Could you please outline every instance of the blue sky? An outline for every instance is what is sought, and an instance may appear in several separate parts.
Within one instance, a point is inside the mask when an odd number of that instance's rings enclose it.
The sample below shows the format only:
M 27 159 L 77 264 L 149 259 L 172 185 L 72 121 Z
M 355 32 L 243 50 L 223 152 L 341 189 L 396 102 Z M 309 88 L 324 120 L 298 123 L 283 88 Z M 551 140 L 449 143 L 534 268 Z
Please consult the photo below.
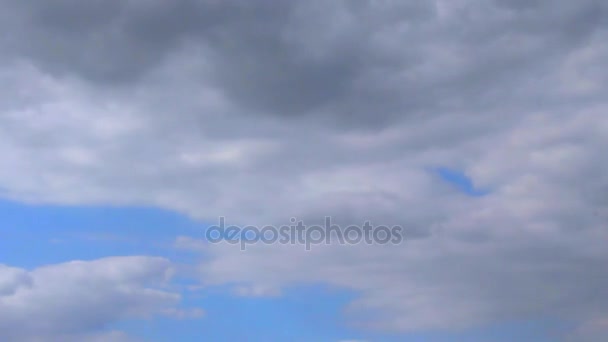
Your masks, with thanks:
M 467 195 L 476 197 L 477 196 L 482 196 L 487 194 L 490 192 L 487 190 L 478 188 L 473 184 L 473 180 L 469 178 L 466 174 L 462 172 L 457 170 L 444 167 L 440 167 L 435 170 L 437 174 L 442 180 L 451 185 L 459 191 Z
M 552 332 L 558 325 L 550 321 L 499 322 L 490 326 L 454 332 L 428 332 L 405 334 L 376 333 L 357 328 L 344 316 L 344 309 L 358 294 L 350 291 L 320 285 L 291 288 L 280 296 L 268 298 L 242 297 L 231 294 L 228 288 L 218 287 L 193 291 L 186 287 L 196 283 L 193 279 L 179 274 L 175 283 L 183 295 L 182 308 L 203 308 L 206 316 L 198 318 L 170 319 L 163 317 L 147 319 L 132 319 L 113 323 L 108 329 L 118 329 L 148 341 L 198 341 L 202 337 L 214 341 L 303 341 L 336 342 L 341 340 L 434 342 L 453 341 L 532 341 L 536 342 L 553 341 Z M 177 236 L 188 236 L 203 239 L 206 225 L 176 213 L 152 208 L 30 205 L 0 200 L 0 260 L 5 264 L 28 269 L 75 260 L 91 260 L 111 256 L 149 255 L 166 257 L 179 264 L 194 264 L 200 256 L 174 248 L 173 243 Z M 441 179 L 467 195 L 478 196 L 478 192 L 472 189 L 470 179 L 456 170 L 442 169 L 438 173 Z

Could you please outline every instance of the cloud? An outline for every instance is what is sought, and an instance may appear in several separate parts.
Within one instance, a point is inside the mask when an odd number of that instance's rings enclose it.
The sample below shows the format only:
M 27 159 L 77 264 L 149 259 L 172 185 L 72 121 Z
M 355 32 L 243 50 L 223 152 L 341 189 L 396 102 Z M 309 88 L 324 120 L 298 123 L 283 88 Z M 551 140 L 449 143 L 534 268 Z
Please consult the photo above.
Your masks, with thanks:
M 120 332 L 109 332 L 105 331 L 114 323 L 127 318 L 146 318 L 154 315 L 179 312 L 178 306 L 181 296 L 167 288 L 172 266 L 167 259 L 152 257 L 112 257 L 90 261 L 77 261 L 40 267 L 30 271 L 2 266 L 0 270 L 0 279 L 13 279 L 9 282 L 0 282 L 4 291 L 0 292 L 0 338 L 4 341 L 95 341 L 100 340 L 121 341 L 134 340 Z
M 585 322 L 580 326 L 576 330 L 566 337 L 568 341 L 576 341 L 589 342 L 600 341 L 605 340 L 608 336 L 608 320 L 604 317 L 599 317 Z
M 8 167 L 0 169 L 0 195 L 20 201 L 74 204 L 152 205 L 175 210 L 212 224 L 222 215 L 234 224 L 286 224 L 292 216 L 313 223 L 331 215 L 338 224 L 399 224 L 416 232 L 406 244 L 398 247 L 323 247 L 306 255 L 296 246 L 260 246 L 242 254 L 219 246 L 200 247 L 210 256 L 199 267 L 203 284 L 238 283 L 240 294 L 275 294 L 291 284 L 319 282 L 356 290 L 361 294 L 350 310 L 361 325 L 391 330 L 446 329 L 505 319 L 552 316 L 579 323 L 595 319 L 606 304 L 605 260 L 608 173 L 605 105 L 607 47 L 606 5 L 596 1 L 349 1 L 292 3 L 268 1 L 67 1 L 39 2 L 3 0 L 2 31 L 14 33 L 0 38 L 0 80 L 8 91 L 0 99 L 0 154 Z M 443 167 L 468 174 L 475 189 L 491 189 L 484 196 L 468 197 L 438 179 L 431 170 Z M 18 274 L 0 278 L 0 293 L 12 293 Z M 369 310 L 378 314 L 373 317 L 359 315 Z

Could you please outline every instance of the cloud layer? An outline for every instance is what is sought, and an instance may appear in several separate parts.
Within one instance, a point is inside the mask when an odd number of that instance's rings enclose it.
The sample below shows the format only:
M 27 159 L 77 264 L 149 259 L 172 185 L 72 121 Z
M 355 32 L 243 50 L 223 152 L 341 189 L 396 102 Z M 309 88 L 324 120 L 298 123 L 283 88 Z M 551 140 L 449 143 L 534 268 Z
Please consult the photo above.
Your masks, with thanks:
M 0 169 L 0 195 L 21 201 L 72 204 L 146 204 L 176 210 L 213 224 L 220 215 L 238 224 L 287 224 L 291 216 L 313 222 L 329 216 L 342 223 L 400 224 L 425 233 L 399 247 L 324 247 L 310 253 L 283 246 L 260 246 L 242 255 L 222 246 L 197 246 L 212 257 L 199 266 L 204 284 L 239 284 L 255 294 L 276 293 L 283 287 L 300 283 L 324 283 L 356 290 L 362 295 L 351 307 L 354 314 L 372 309 L 377 315 L 354 318 L 362 325 L 392 330 L 443 329 L 475 325 L 490 321 L 552 316 L 578 323 L 602 321 L 608 302 L 606 265 L 607 171 L 608 119 L 606 115 L 608 10 L 602 1 L 473 1 L 269 1 L 50 1 L 44 2 L 3 0 L 0 24 L 5 35 L 0 38 L 0 80 L 7 91 L 0 98 L 0 152 L 7 167 Z M 467 197 L 429 172 L 439 166 L 464 171 L 478 188 L 490 189 L 485 197 Z M 8 268 L 0 278 L 0 295 L 12 295 L 14 286 L 33 276 Z

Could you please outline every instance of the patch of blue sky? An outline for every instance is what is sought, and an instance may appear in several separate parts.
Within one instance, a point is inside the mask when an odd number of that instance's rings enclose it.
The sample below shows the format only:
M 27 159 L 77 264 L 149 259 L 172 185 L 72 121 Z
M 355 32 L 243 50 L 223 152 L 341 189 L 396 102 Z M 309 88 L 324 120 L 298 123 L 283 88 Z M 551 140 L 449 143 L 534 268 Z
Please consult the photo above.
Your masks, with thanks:
M 199 236 L 204 238 L 202 225 L 178 214 L 153 208 L 74 207 L 35 205 L 24 205 L 6 201 L 0 201 L 0 262 L 14 266 L 28 268 L 74 260 L 90 260 L 109 256 L 132 255 L 152 255 L 181 257 L 183 255 L 171 248 L 177 235 Z
M 445 167 L 441 167 L 434 170 L 441 180 L 448 183 L 456 189 L 461 192 L 469 196 L 477 197 L 487 195 L 489 192 L 489 190 L 476 188 L 472 179 L 463 172 L 459 170 Z

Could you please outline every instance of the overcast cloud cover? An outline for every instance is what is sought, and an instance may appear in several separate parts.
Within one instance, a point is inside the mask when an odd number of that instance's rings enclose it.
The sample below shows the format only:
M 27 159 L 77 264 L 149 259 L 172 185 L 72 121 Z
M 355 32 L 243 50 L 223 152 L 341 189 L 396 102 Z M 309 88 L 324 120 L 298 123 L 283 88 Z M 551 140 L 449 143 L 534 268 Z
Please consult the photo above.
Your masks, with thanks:
M 17 202 L 71 205 L 150 205 L 180 212 L 204 222 L 215 223 L 220 215 L 239 225 L 287 224 L 292 216 L 311 223 L 329 215 L 341 224 L 399 224 L 415 233 L 399 246 L 319 246 L 308 253 L 298 246 L 253 246 L 243 253 L 235 246 L 205 244 L 200 237 L 178 237 L 175 247 L 202 252 L 195 276 L 203 286 L 234 285 L 236 295 L 256 296 L 279 295 L 287 287 L 305 284 L 327 284 L 359 293 L 345 313 L 357 327 L 399 332 L 460 329 L 508 320 L 554 318 L 578 327 L 568 339 L 599 342 L 608 337 L 608 153 L 608 4 L 600 0 L 271 1 L 141 0 L 0 0 L 0 157 L 0 196 Z M 179 301 L 179 294 L 146 287 L 151 278 L 160 285 L 171 260 L 143 257 L 94 261 L 85 275 L 80 264 L 59 264 L 31 271 L 0 265 L 0 339 L 75 337 L 98 333 L 103 324 L 132 314 L 169 312 Z M 441 179 L 433 170 L 440 167 L 462 171 L 485 196 L 468 196 Z M 82 316 L 84 292 L 70 289 L 90 283 L 102 305 Z M 69 301 L 67 313 L 55 311 L 59 300 Z

